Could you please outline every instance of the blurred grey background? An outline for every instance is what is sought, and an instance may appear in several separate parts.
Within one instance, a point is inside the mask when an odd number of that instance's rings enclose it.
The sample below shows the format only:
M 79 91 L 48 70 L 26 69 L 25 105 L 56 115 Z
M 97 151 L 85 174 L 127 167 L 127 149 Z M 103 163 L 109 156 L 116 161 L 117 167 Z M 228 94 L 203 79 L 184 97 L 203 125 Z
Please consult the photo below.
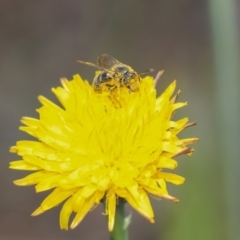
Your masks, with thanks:
M 181 199 L 179 204 L 151 199 L 155 212 L 156 224 L 151 224 L 130 208 L 126 209 L 133 214 L 133 221 L 130 227 L 130 239 L 135 240 L 203 240 L 236 240 L 240 236 L 239 185 L 240 176 L 239 151 L 240 135 L 239 124 L 240 80 L 239 76 L 240 56 L 239 46 L 240 4 L 237 0 L 191 0 L 163 1 L 129 0 L 115 1 L 109 0 L 89 1 L 85 0 L 79 1 L 36 0 L 14 1 L 0 0 L 0 150 L 1 154 L 0 167 L 0 239 L 9 240 L 62 240 L 67 239 L 98 240 L 109 239 L 102 206 L 89 213 L 82 223 L 74 230 L 66 232 L 59 229 L 59 206 L 35 218 L 30 216 L 48 193 L 35 194 L 34 187 L 18 187 L 13 185 L 12 181 L 25 176 L 28 172 L 13 171 L 8 169 L 9 162 L 20 158 L 8 152 L 10 147 L 18 140 L 30 138 L 18 130 L 21 116 L 37 117 L 36 110 L 40 105 L 36 97 L 41 94 L 55 101 L 51 88 L 59 85 L 60 76 L 70 79 L 73 74 L 79 73 L 86 79 L 92 79 L 95 69 L 76 63 L 77 59 L 94 62 L 100 53 L 107 53 L 131 66 L 139 72 L 152 68 L 165 71 L 158 85 L 159 94 L 173 79 L 178 79 L 178 89 L 182 90 L 180 101 L 188 101 L 188 106 L 178 111 L 174 119 L 186 116 L 192 121 L 197 121 L 198 125 L 185 131 L 181 137 L 200 137 L 200 142 L 193 146 L 196 150 L 193 157 L 179 157 L 179 167 L 175 172 L 187 178 L 185 184 L 177 187 L 169 186 L 170 193 Z

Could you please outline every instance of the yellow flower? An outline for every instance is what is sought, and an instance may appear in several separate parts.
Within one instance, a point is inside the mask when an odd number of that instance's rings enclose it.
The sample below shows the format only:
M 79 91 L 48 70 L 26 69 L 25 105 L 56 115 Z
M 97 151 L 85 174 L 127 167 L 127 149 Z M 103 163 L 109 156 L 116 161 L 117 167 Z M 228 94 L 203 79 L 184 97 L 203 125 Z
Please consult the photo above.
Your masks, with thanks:
M 36 192 L 42 192 L 50 189 L 54 189 L 31 215 L 36 216 L 52 208 L 65 201 L 60 213 L 60 228 L 68 229 L 69 218 L 73 211 L 76 215 L 69 227 L 75 228 L 89 211 L 103 199 L 106 203 L 106 212 L 109 216 L 108 229 L 112 231 L 114 224 L 115 210 L 119 198 L 125 199 L 130 205 L 151 222 L 154 222 L 154 215 L 148 195 L 152 195 L 159 198 L 164 198 L 177 202 L 177 199 L 168 194 L 166 182 L 170 182 L 177 185 L 185 182 L 183 177 L 167 172 L 163 172 L 163 169 L 173 169 L 177 167 L 177 163 L 173 158 L 182 154 L 191 154 L 193 150 L 185 146 L 198 140 L 194 138 L 182 139 L 177 138 L 178 133 L 190 125 L 187 118 L 176 121 L 171 120 L 174 111 L 186 105 L 186 103 L 175 103 L 176 96 L 172 98 L 176 83 L 175 81 L 167 88 L 161 96 L 156 98 L 156 93 L 153 78 L 148 76 L 143 79 L 138 92 L 130 92 L 124 88 L 114 94 L 96 93 L 87 81 L 83 81 L 79 75 L 75 75 L 71 81 L 62 80 L 63 87 L 51 89 L 64 107 L 60 107 L 42 96 L 38 97 L 43 107 L 38 109 L 39 119 L 26 117 L 22 118 L 22 123 L 26 126 L 21 126 L 20 130 L 24 131 L 37 139 L 36 141 L 19 141 L 10 151 L 19 155 L 23 159 L 11 162 L 10 167 L 11 169 L 36 171 L 23 178 L 13 182 L 20 186 L 35 185 Z

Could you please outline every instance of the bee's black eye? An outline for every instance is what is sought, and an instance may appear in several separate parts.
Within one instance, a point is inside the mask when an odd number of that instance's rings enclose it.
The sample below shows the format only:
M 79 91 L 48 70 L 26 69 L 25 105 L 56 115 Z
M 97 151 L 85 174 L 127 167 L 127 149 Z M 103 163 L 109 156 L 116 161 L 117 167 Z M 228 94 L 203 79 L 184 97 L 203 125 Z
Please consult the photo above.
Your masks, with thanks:
M 107 82 L 112 79 L 112 77 L 109 73 L 105 72 L 102 72 L 98 77 L 100 83 Z
M 128 73 L 129 72 L 128 68 L 124 67 L 117 67 L 116 66 L 115 71 L 119 72 L 124 75 Z

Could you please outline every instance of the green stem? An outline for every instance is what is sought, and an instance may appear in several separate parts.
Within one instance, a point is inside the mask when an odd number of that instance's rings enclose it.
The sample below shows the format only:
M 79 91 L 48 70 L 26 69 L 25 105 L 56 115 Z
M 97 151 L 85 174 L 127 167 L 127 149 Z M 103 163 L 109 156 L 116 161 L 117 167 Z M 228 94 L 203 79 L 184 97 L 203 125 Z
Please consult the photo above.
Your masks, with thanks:
M 125 223 L 125 213 L 124 209 L 125 205 L 125 200 L 121 199 L 119 199 L 117 206 L 116 204 L 116 208 L 115 219 L 114 228 L 112 232 L 110 232 L 111 240 L 128 240 L 128 234 L 127 227 Z

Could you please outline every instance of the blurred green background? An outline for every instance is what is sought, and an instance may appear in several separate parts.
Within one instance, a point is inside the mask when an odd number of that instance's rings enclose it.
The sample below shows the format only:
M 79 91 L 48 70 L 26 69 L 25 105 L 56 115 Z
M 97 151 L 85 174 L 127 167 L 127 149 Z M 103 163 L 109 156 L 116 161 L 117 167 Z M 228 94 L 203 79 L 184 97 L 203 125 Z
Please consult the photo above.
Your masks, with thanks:
M 34 187 L 21 188 L 13 185 L 12 181 L 28 174 L 23 172 L 8 170 L 9 161 L 19 159 L 16 155 L 8 153 L 8 149 L 19 139 L 28 139 L 27 135 L 18 130 L 21 116 L 38 117 L 35 109 L 39 107 L 37 96 L 41 94 L 55 101 L 50 89 L 59 85 L 59 77 L 71 78 L 73 74 L 80 73 L 84 78 L 92 80 L 94 73 L 94 69 L 76 63 L 77 59 L 95 62 L 98 55 L 107 53 L 131 66 L 139 72 L 152 68 L 166 71 L 158 83 L 159 94 L 174 79 L 178 79 L 178 88 L 182 90 L 180 101 L 188 101 L 188 106 L 176 113 L 175 119 L 186 116 L 192 121 L 197 121 L 198 125 L 185 131 L 181 136 L 200 137 L 200 142 L 193 146 L 196 150 L 193 157 L 179 157 L 179 167 L 175 172 L 187 178 L 183 186 L 169 186 L 170 193 L 180 199 L 180 204 L 175 204 L 164 200 L 160 201 L 152 199 L 156 216 L 156 224 L 151 224 L 130 208 L 126 210 L 133 213 L 133 222 L 130 227 L 130 240 L 238 240 L 240 235 L 240 195 L 238 186 L 240 182 L 240 166 L 239 153 L 240 145 L 239 108 L 240 98 L 240 2 L 236 0 L 205 0 L 150 1 L 142 0 L 56 1 L 14 1 L 0 0 L 0 149 L 1 153 L 0 170 L 0 239 L 9 240 L 22 239 L 38 240 L 43 239 L 56 240 L 73 239 L 94 240 L 109 239 L 102 206 L 89 213 L 77 229 L 68 232 L 60 230 L 58 221 L 60 206 L 35 218 L 29 217 L 48 193 L 35 194 Z

